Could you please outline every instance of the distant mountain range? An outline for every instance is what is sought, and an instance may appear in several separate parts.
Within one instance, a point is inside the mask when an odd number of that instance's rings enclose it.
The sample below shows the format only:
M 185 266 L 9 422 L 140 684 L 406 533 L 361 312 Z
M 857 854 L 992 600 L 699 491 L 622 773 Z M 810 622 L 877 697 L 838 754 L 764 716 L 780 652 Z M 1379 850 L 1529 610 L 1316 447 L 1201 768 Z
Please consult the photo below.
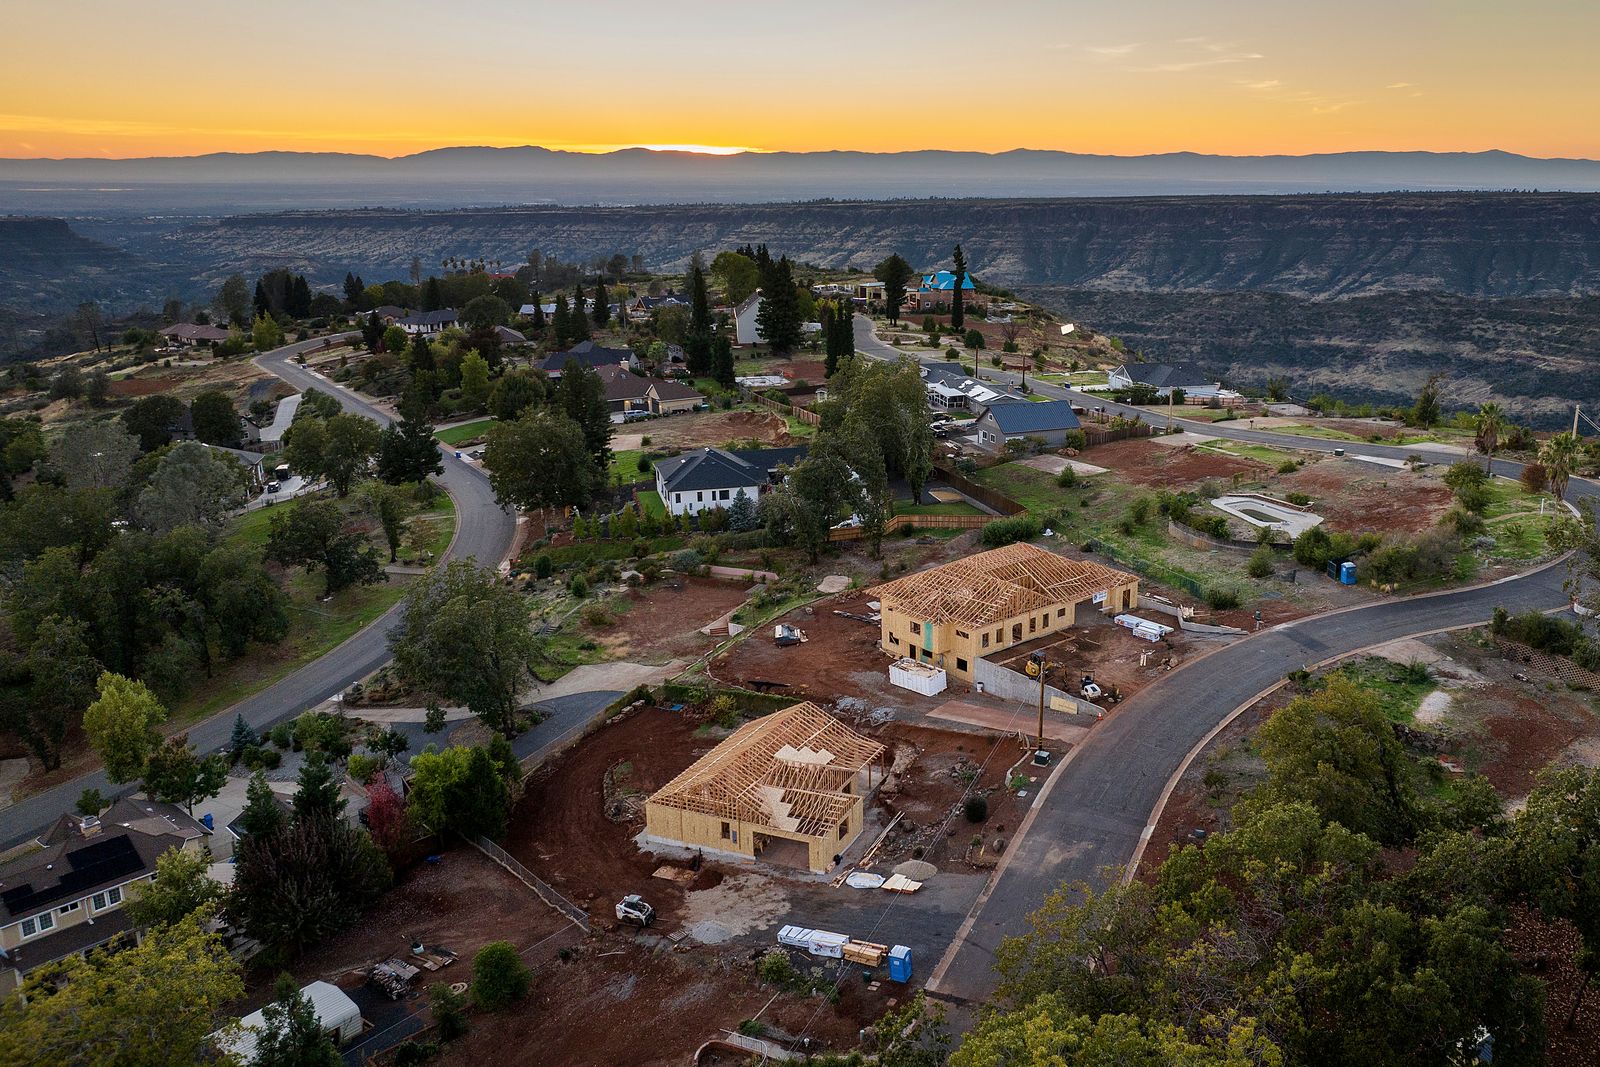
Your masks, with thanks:
M 1029 197 L 1531 189 L 1600 192 L 1600 162 L 1584 159 L 1542 159 L 1509 153 L 1355 152 L 1295 156 L 1224 156 L 1184 153 L 1120 156 L 1022 149 L 995 154 L 935 150 L 883 153 L 842 151 L 708 154 L 632 149 L 593 154 L 529 147 L 449 147 L 395 158 L 343 153 L 262 152 L 130 159 L 0 159 L 0 208 L 19 212 L 276 210 L 287 207 L 416 206 L 488 206 L 525 203 L 596 204 L 688 203 L 939 197 Z

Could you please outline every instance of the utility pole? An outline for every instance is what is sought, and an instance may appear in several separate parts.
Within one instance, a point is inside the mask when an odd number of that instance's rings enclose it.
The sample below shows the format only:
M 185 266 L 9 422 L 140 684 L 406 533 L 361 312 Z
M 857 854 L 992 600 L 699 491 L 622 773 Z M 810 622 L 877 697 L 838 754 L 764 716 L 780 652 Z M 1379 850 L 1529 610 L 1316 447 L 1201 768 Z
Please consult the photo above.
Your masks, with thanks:
M 1044 750 L 1044 736 L 1045 682 L 1048 666 L 1043 650 L 1034 652 L 1030 657 L 1029 664 L 1029 672 L 1037 675 L 1039 682 L 1038 713 L 1038 728 L 1035 748 L 1036 752 Z

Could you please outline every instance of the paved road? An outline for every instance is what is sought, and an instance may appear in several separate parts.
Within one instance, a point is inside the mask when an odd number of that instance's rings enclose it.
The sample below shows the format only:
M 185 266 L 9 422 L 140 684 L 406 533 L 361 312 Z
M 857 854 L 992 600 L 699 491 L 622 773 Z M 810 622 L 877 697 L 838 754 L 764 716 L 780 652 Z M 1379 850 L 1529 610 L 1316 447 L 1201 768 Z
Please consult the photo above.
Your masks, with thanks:
M 259 730 L 317 705 L 388 662 L 388 633 L 400 616 L 399 604 L 380 618 L 319 659 L 299 669 L 255 695 L 190 728 L 190 741 L 203 752 L 227 745 L 236 712 Z M 446 559 L 475 558 L 483 565 L 498 565 L 512 546 L 516 519 L 498 504 L 484 474 L 445 451 L 440 480 L 454 498 L 458 531 Z M 0 812 L 0 848 L 9 847 L 37 833 L 65 811 L 71 810 L 82 790 L 95 787 L 108 797 L 131 791 L 132 785 L 113 786 L 100 770 L 26 798 Z M 293 361 L 293 355 L 323 344 L 319 340 L 289 345 L 257 358 L 257 364 L 300 390 L 315 388 L 336 397 L 346 409 L 388 424 L 390 416 L 373 405 Z
M 967 919 L 970 924 L 930 990 L 961 1003 L 983 1003 L 994 989 L 993 954 L 1003 937 L 1025 931 L 1025 916 L 1062 882 L 1094 881 L 1104 868 L 1126 865 L 1138 849 L 1167 783 L 1189 752 L 1231 713 L 1280 681 L 1290 671 L 1394 639 L 1483 623 L 1499 605 L 1513 611 L 1558 609 L 1570 601 L 1563 587 L 1567 568 L 1558 563 L 1529 574 L 1476 588 L 1383 602 L 1296 621 L 1257 634 L 1192 661 L 1142 690 L 1091 731 L 1039 799 L 1034 821 L 987 893 Z M 1350 453 L 1402 460 L 1414 453 L 1449 463 L 1461 454 L 1424 445 L 1403 447 L 1329 441 L 1250 429 L 1235 423 L 1211 424 L 1170 418 L 1160 409 L 1118 405 L 1098 396 L 1034 382 L 1034 392 L 1143 418 L 1159 427 L 1171 423 L 1209 435 L 1315 451 L 1344 447 Z M 869 320 L 856 318 L 856 348 L 875 358 L 893 359 L 912 354 L 879 341 Z M 1588 500 L 1600 499 L 1600 485 L 1574 478 L 1568 496 Z M 985 379 L 1015 386 L 1021 375 L 984 368 Z M 1522 464 L 1496 459 L 1494 472 L 1515 478 Z

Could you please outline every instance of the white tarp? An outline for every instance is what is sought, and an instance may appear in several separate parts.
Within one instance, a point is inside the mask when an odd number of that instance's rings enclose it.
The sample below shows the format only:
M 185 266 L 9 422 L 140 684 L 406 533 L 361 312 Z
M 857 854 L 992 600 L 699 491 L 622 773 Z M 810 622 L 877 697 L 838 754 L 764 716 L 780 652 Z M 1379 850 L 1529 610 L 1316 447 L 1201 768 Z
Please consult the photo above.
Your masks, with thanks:
M 342 990 L 328 982 L 316 981 L 303 987 L 301 992 L 311 1003 L 314 1012 L 324 1031 L 330 1034 L 337 1044 L 342 1044 L 361 1033 L 362 1023 L 359 1007 Z M 264 1013 L 259 1010 L 240 1019 L 237 1028 L 231 1032 L 218 1031 L 212 1035 L 213 1042 L 244 1065 L 253 1064 L 256 1053 L 256 1031 L 266 1029 Z
M 801 948 L 815 956 L 831 958 L 842 958 L 844 946 L 851 940 L 847 935 L 792 925 L 786 925 L 780 929 L 777 938 L 780 944 Z

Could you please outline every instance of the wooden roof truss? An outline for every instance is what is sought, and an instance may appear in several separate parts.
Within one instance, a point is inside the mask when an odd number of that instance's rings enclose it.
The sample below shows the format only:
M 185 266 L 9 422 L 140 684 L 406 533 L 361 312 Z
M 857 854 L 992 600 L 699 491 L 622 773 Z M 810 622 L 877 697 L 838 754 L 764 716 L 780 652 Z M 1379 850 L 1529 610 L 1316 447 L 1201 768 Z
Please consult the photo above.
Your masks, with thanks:
M 986 552 L 901 578 L 869 590 L 869 594 L 915 619 L 938 623 L 949 621 L 979 626 L 1067 603 L 1074 603 L 1134 580 L 1133 576 L 1090 561 L 1071 560 L 1023 542 Z
M 650 797 L 650 802 L 814 837 L 831 836 L 857 800 L 845 790 L 857 772 L 883 756 L 884 746 L 851 730 L 814 705 L 806 702 L 747 724 Z

